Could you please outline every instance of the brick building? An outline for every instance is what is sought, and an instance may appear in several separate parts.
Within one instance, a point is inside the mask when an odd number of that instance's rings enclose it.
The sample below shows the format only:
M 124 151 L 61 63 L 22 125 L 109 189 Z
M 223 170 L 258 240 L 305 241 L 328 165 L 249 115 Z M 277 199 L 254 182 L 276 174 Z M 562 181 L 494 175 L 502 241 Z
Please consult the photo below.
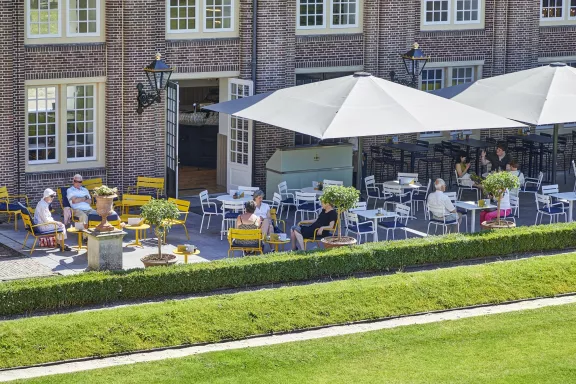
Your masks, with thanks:
M 155 104 L 137 115 L 136 84 L 145 80 L 143 69 L 159 51 L 167 63 L 176 68 L 173 78 L 180 86 L 180 112 L 193 111 L 193 106 L 347 74 L 362 70 L 387 79 L 392 69 L 401 75 L 404 71 L 399 55 L 416 41 L 432 59 L 422 76 L 422 88 L 428 90 L 537 66 L 552 61 L 576 62 L 576 3 L 566 0 L 283 0 L 3 0 L 0 47 L 5 64 L 0 68 L 4 105 L 0 112 L 5 131 L 0 139 L 0 160 L 3 165 L 0 182 L 14 192 L 26 193 L 36 201 L 41 190 L 68 184 L 75 173 L 89 177 L 103 177 L 108 184 L 122 188 L 133 184 L 137 175 L 164 177 L 166 169 L 166 104 Z M 182 166 L 201 173 L 181 173 L 181 190 L 208 185 L 265 184 L 265 164 L 277 147 L 312 142 L 310 138 L 280 129 L 221 116 L 204 116 L 204 121 L 180 125 L 180 158 Z M 432 141 L 442 139 L 434 132 L 420 135 Z M 366 139 L 366 146 L 385 138 Z M 498 136 L 501 132 L 475 134 Z M 415 134 L 402 139 L 415 140 Z

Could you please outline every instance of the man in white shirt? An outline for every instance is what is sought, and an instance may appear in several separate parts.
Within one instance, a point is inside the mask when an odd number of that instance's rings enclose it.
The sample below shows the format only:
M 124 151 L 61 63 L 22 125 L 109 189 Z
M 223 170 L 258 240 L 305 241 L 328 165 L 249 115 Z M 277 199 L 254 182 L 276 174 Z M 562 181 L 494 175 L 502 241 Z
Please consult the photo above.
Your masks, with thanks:
M 274 227 L 273 227 L 270 215 L 270 207 L 267 203 L 263 202 L 264 195 L 263 191 L 259 190 L 254 192 L 253 197 L 256 207 L 254 214 L 261 218 L 261 227 L 263 234 L 268 235 L 274 233 Z
M 456 221 L 460 222 L 461 218 L 449 197 L 444 194 L 446 187 L 444 180 L 439 178 L 435 182 L 435 192 L 429 194 L 427 205 L 433 219 L 447 222 Z
M 67 237 L 67 233 L 64 224 L 53 219 L 49 207 L 53 200 L 56 194 L 53 190 L 48 188 L 44 191 L 42 199 L 38 203 L 35 210 L 34 215 L 34 221 L 38 224 L 55 223 L 60 231 L 61 230 L 63 231 L 56 235 L 59 241 L 62 237 L 65 240 Z M 44 231 L 51 231 L 55 230 L 54 225 L 43 225 L 38 227 L 37 226 L 37 230 Z M 60 249 L 63 251 L 69 251 L 71 250 L 68 246 L 64 245 L 64 247 Z
M 95 210 L 91 208 L 90 204 L 92 200 L 89 192 L 86 188 L 82 187 L 83 180 L 81 175 L 77 174 L 73 178 L 73 186 L 67 190 L 67 198 L 73 211 L 74 215 L 78 217 L 80 221 L 84 223 L 86 227 L 88 223 L 88 215 L 93 214 L 98 214 Z

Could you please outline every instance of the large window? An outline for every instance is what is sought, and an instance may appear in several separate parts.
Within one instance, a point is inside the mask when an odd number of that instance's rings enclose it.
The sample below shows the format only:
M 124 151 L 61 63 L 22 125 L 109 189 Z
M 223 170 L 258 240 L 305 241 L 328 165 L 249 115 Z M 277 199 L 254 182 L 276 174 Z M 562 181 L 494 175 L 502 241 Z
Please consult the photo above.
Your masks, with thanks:
M 425 30 L 446 29 L 479 29 L 484 28 L 484 0 L 422 0 L 421 24 L 421 28 Z
M 97 35 L 99 32 L 99 0 L 69 0 L 68 19 L 68 34 L 72 36 L 79 35 Z
M 233 0 L 205 0 L 205 31 L 228 31 L 233 29 Z
M 551 25 L 572 24 L 576 23 L 576 0 L 540 0 L 540 21 L 545 25 Z
M 218 33 L 220 37 L 237 37 L 238 14 L 239 0 L 166 0 L 166 39 L 183 39 L 206 38 L 212 37 L 214 33 Z
M 250 149 L 250 132 L 249 127 L 250 121 L 246 119 L 230 116 L 230 135 L 229 142 L 230 146 L 229 150 L 230 154 L 230 162 L 244 165 L 248 165 Z M 231 100 L 237 99 L 250 96 L 250 85 L 231 83 L 230 94 Z
M 338 29 L 351 28 L 358 28 L 360 25 L 360 0 L 297 0 L 297 29 L 306 30 L 318 30 L 317 34 L 323 31 L 327 32 L 332 28 Z M 330 21 L 329 25 L 326 20 Z
M 197 0 L 169 0 L 168 15 L 168 22 L 167 24 L 169 32 L 174 32 L 178 33 L 185 32 L 194 32 L 198 30 L 198 7 Z
M 427 92 L 443 88 L 444 82 L 444 70 L 439 68 L 435 68 L 433 69 L 424 69 L 421 74 L 421 89 Z
M 425 24 L 449 24 L 449 14 L 450 0 L 425 0 Z
M 27 89 L 27 124 L 28 146 L 28 160 L 30 164 L 39 163 L 52 163 L 57 161 L 57 138 L 56 134 L 57 114 L 57 110 L 56 87 L 32 87 Z
M 68 160 L 87 160 L 95 158 L 95 94 L 94 85 L 74 85 L 67 87 L 67 156 Z
M 463 23 L 478 22 L 480 14 L 480 7 L 479 0 L 456 0 L 456 11 L 455 23 Z
M 44 1 L 40 0 L 28 0 L 28 35 L 31 37 L 56 37 L 60 36 L 60 7 L 59 0 Z
M 303 29 L 314 28 L 325 28 L 325 0 L 299 0 L 298 13 L 298 27 Z
M 342 27 L 357 26 L 358 24 L 357 15 L 358 9 L 357 0 L 332 0 L 332 27 Z
M 473 82 L 475 80 L 474 75 L 474 67 L 461 67 L 457 68 L 452 68 L 452 79 L 451 86 L 467 83 Z
M 541 18 L 550 20 L 551 19 L 563 19 L 563 0 L 541 0 Z

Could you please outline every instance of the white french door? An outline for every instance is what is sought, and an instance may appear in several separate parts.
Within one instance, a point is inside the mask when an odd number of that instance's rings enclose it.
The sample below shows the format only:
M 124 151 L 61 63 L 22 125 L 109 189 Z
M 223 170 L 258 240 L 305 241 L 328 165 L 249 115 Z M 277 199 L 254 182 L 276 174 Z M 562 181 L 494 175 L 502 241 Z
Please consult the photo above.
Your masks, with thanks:
M 227 174 L 227 186 L 228 190 L 235 189 L 239 186 L 251 186 L 252 180 L 252 138 L 253 122 L 250 120 L 230 116 L 228 127 L 228 145 Z M 237 99 L 253 95 L 253 83 L 251 80 L 229 79 L 229 90 L 230 100 Z

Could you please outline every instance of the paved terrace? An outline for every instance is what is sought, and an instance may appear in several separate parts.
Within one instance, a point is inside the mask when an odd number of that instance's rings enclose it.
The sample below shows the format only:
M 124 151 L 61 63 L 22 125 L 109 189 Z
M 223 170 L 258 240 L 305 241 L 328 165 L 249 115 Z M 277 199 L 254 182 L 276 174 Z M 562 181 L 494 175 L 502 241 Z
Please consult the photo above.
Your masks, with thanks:
M 71 274 L 83 272 L 87 266 L 87 259 L 86 250 L 65 252 L 52 249 L 40 249 L 35 250 L 30 259 L 26 259 L 0 254 L 0 280 L 4 280 L 34 276 L 44 276 L 52 274 Z M 176 226 L 172 228 L 167 237 L 167 244 L 163 246 L 163 251 L 168 253 L 175 249 L 178 244 L 193 244 L 201 250 L 199 256 L 189 256 L 188 262 L 203 262 L 227 258 L 228 242 L 225 237 L 220 241 L 220 232 L 221 218 L 213 217 L 209 229 L 204 228 L 200 235 L 199 230 L 201 219 L 198 197 L 191 197 L 192 205 L 187 227 L 190 235 L 190 240 L 186 239 L 182 226 Z M 143 268 L 140 258 L 157 251 L 157 243 L 152 231 L 148 232 L 148 238 L 141 241 L 145 248 L 137 248 L 126 245 L 134 240 L 134 231 L 126 230 L 127 234 L 124 239 L 123 264 L 123 269 Z M 22 249 L 22 244 L 26 233 L 20 220 L 18 231 L 14 231 L 13 223 L 0 223 L 0 242 L 18 252 L 23 256 L 29 256 L 28 248 Z M 534 225 L 536 209 L 534 194 L 520 193 L 520 216 L 517 220 L 517 225 Z M 409 221 L 409 238 L 426 236 L 428 221 L 424 219 L 424 213 L 420 204 L 420 210 L 414 214 L 417 218 Z M 567 183 L 560 185 L 560 192 L 572 191 L 574 186 L 574 176 L 570 175 Z M 77 234 L 68 234 L 67 245 L 72 246 L 77 245 Z M 475 200 L 475 194 L 465 190 L 462 200 Z M 287 233 L 293 223 L 294 211 L 292 210 L 286 223 Z M 386 238 L 386 230 L 379 229 L 379 238 L 382 242 Z M 404 238 L 403 230 L 396 230 L 396 238 Z M 33 239 L 28 238 L 28 246 L 32 247 Z M 559 174 L 559 183 L 564 181 L 563 175 Z M 178 263 L 184 263 L 183 257 L 179 256 Z M 463 220 L 461 228 L 461 233 L 465 230 Z M 547 223 L 549 218 L 545 217 L 542 223 Z M 480 230 L 478 221 L 475 230 Z M 309 244 L 309 248 L 315 248 L 314 244 Z M 479 214 L 475 217 L 479 222 Z M 237 251 L 236 258 L 241 255 Z M 54 217 L 59 218 L 58 212 Z M 437 232 L 441 234 L 441 227 Z M 369 234 L 369 241 L 373 240 Z M 288 244 L 285 249 L 290 249 Z M 467 229 L 470 230 L 470 222 Z M 28 261 L 33 259 L 34 263 Z M 454 186 L 451 190 L 455 191 Z

